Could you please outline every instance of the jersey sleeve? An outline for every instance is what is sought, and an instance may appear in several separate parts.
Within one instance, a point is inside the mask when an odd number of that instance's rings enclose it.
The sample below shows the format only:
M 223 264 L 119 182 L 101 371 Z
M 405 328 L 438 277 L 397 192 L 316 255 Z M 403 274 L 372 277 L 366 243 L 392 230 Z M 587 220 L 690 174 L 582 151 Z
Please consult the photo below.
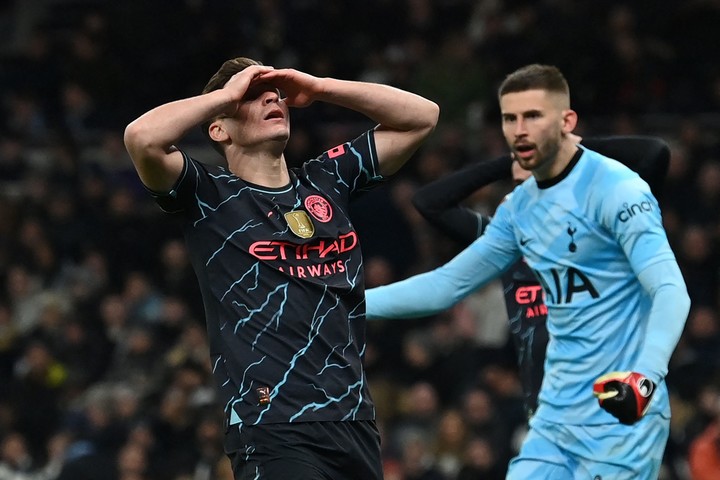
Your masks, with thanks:
M 507 210 L 499 209 L 499 220 L 497 226 L 494 220 L 483 235 L 446 264 L 434 270 L 385 286 L 366 290 L 366 314 L 368 319 L 387 318 L 418 318 L 438 313 L 454 305 L 498 276 L 513 264 L 520 256 L 510 227 L 507 217 Z
M 675 260 L 662 224 L 661 212 L 657 201 L 650 191 L 648 184 L 636 176 L 625 176 L 621 178 L 611 178 L 602 183 L 610 188 L 598 187 L 598 195 L 591 197 L 597 204 L 600 214 L 600 222 L 617 240 L 628 259 L 634 272 L 637 274 L 653 263 L 665 260 Z
M 497 181 L 511 178 L 511 171 L 512 159 L 508 154 L 492 160 L 477 163 L 458 171 L 445 176 L 422 187 L 415 194 L 412 200 L 415 207 L 425 219 L 441 231 L 457 241 L 467 245 L 471 243 L 482 234 L 488 223 L 489 219 L 470 209 L 460 204 L 477 190 Z
M 689 300 L 683 279 L 665 233 L 658 204 L 645 182 L 638 178 L 627 178 L 615 182 L 615 188 L 607 192 L 602 207 L 603 224 L 614 234 L 643 288 L 651 299 L 652 303 L 647 322 L 645 339 L 635 369 L 657 382 L 661 380 L 667 372 L 667 366 L 684 326 L 689 308 Z
M 306 162 L 303 167 L 306 171 L 308 178 L 320 180 L 322 176 L 332 175 L 335 179 L 335 190 L 339 192 L 346 192 L 350 193 L 359 192 L 371 189 L 383 181 L 384 177 L 380 174 L 374 135 L 374 130 L 369 130 L 351 141 L 340 144 L 322 153 L 317 159 Z
M 195 187 L 199 181 L 200 173 L 203 169 L 200 163 L 192 159 L 186 153 L 182 152 L 183 159 L 183 168 L 181 173 L 177 180 L 169 192 L 161 193 L 147 189 L 156 202 L 164 212 L 174 214 L 179 214 L 187 211 L 196 189 Z
M 669 361 L 683 331 L 690 307 L 690 299 L 680 270 L 676 262 L 668 260 L 650 265 L 640 273 L 638 277 L 645 290 L 652 299 L 652 305 L 648 320 L 645 338 L 642 349 L 638 357 L 638 362 L 634 367 L 636 371 L 644 374 L 657 383 L 667 374 Z
M 505 197 L 507 198 L 498 206 L 492 220 L 487 226 L 481 238 L 483 241 L 476 241 L 471 245 L 481 257 L 500 271 L 504 271 L 522 256 L 518 246 L 512 219 L 511 197 L 512 193 Z
M 493 278 L 499 272 L 485 265 L 484 259 L 479 256 L 475 249 L 468 247 L 447 263 L 436 269 L 389 285 L 368 289 L 366 293 L 366 315 L 368 319 L 420 318 L 441 312 L 451 307 Z

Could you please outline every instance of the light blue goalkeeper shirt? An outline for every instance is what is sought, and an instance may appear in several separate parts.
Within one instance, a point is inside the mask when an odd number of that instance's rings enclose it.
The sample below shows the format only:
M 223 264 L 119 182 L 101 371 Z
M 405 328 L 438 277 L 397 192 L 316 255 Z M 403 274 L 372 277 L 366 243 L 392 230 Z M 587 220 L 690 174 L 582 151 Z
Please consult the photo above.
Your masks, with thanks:
M 550 336 L 536 417 L 550 422 L 591 425 L 618 422 L 601 408 L 592 393 L 592 385 L 597 377 L 613 371 L 638 371 L 659 384 L 647 414 L 670 415 L 668 394 L 664 379 L 670 357 L 681 335 L 690 305 L 686 287 L 663 228 L 659 207 L 648 186 L 637 174 L 617 161 L 581 147 L 563 173 L 550 181 L 538 182 L 532 177 L 514 190 L 498 208 L 484 235 L 444 266 L 393 284 L 367 290 L 367 318 L 410 318 L 430 315 L 448 308 L 493 279 L 523 256 L 542 284 L 548 309 L 547 325 Z

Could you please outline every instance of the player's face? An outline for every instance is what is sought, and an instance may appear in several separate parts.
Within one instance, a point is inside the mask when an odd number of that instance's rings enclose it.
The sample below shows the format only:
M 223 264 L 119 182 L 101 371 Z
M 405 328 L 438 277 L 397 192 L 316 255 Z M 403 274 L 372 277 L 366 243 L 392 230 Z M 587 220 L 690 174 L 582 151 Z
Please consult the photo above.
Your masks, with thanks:
M 506 140 L 519 166 L 525 170 L 536 171 L 549 171 L 556 159 L 564 135 L 569 127 L 566 116 L 568 112 L 573 112 L 565 107 L 562 96 L 542 90 L 530 90 L 526 91 L 505 94 L 500 99 L 503 132 Z
M 269 141 L 286 143 L 290 135 L 289 109 L 280 96 L 280 91 L 268 84 L 257 84 L 250 87 L 240 102 L 237 114 L 229 120 L 227 127 L 234 142 L 245 147 L 252 147 Z

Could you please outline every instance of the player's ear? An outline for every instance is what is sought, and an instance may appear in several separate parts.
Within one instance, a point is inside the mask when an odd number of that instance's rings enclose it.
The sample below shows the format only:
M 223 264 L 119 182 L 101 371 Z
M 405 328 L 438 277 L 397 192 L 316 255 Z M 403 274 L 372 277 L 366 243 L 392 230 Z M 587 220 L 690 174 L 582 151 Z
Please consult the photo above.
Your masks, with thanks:
M 574 130 L 577 125 L 578 118 L 577 114 L 574 110 L 570 109 L 565 109 L 562 113 L 562 131 L 566 134 L 570 133 Z
M 208 134 L 211 139 L 216 142 L 224 142 L 229 138 L 221 119 L 216 119 L 209 125 L 208 130 Z

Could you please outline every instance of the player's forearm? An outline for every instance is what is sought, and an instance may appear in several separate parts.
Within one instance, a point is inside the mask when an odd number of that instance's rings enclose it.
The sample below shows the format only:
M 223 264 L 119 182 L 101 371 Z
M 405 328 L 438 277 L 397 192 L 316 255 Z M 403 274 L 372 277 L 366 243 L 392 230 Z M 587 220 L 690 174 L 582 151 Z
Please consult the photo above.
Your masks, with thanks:
M 439 113 L 439 107 L 433 102 L 417 95 L 385 85 L 371 83 L 348 81 L 329 78 L 323 78 L 319 85 L 313 99 L 338 105 L 361 113 L 377 123 L 374 134 L 374 141 L 380 175 L 386 176 L 394 174 L 405 164 L 435 128 Z
M 413 203 L 420 212 L 429 215 L 435 214 L 443 210 L 457 205 L 479 189 L 497 181 L 510 178 L 511 172 L 512 159 L 508 154 L 491 160 L 477 163 L 427 184 L 418 190 L 413 198 Z
M 426 220 L 445 234 L 466 245 L 472 243 L 480 234 L 483 223 L 480 216 L 468 208 L 461 205 L 462 200 L 466 198 L 474 189 L 467 192 L 455 188 L 457 180 L 464 178 L 457 172 L 433 182 L 418 190 L 412 198 L 413 205 Z
M 682 333 L 690 307 L 690 299 L 681 273 L 674 259 L 655 263 L 640 273 L 639 279 L 643 286 L 652 298 L 652 306 L 650 311 L 644 343 L 635 370 L 644 374 L 654 381 L 659 382 L 667 373 L 669 361 Z
M 125 132 L 125 142 L 131 154 L 138 152 L 145 152 L 157 150 L 166 153 L 192 129 L 198 126 L 202 123 L 226 112 L 234 103 L 229 95 L 221 89 L 205 94 L 171 102 L 157 107 L 145 113 L 128 125 Z
M 415 131 L 428 133 L 433 130 L 437 122 L 439 114 L 439 108 L 437 104 L 418 95 L 386 85 L 373 83 L 342 80 L 331 78 L 323 78 L 322 89 L 316 99 L 325 102 L 330 103 L 356 111 L 376 122 L 382 127 L 394 130 L 407 132 Z
M 463 246 L 469 245 L 481 235 L 489 222 L 489 218 L 485 217 L 471 209 L 463 206 L 445 209 L 435 214 L 429 215 L 425 212 L 420 212 L 431 224 L 441 232 L 456 241 Z
M 366 293 L 366 316 L 368 320 L 420 318 L 438 313 L 452 306 L 452 298 L 445 292 L 428 288 L 431 283 L 433 272 L 427 272 L 389 285 L 368 289 Z
M 511 172 L 512 159 L 508 154 L 488 161 L 479 162 L 427 184 L 416 192 L 412 199 L 415 208 L 431 223 L 456 240 L 465 244 L 469 244 L 482 234 L 487 221 L 478 214 L 459 204 L 476 191 L 490 184 L 500 180 L 510 178 Z
M 485 266 L 480 255 L 473 249 L 467 248 L 446 264 L 432 271 L 417 275 L 396 283 L 366 290 L 366 313 L 368 319 L 417 318 L 431 315 L 446 310 L 492 279 L 498 272 L 490 265 Z

